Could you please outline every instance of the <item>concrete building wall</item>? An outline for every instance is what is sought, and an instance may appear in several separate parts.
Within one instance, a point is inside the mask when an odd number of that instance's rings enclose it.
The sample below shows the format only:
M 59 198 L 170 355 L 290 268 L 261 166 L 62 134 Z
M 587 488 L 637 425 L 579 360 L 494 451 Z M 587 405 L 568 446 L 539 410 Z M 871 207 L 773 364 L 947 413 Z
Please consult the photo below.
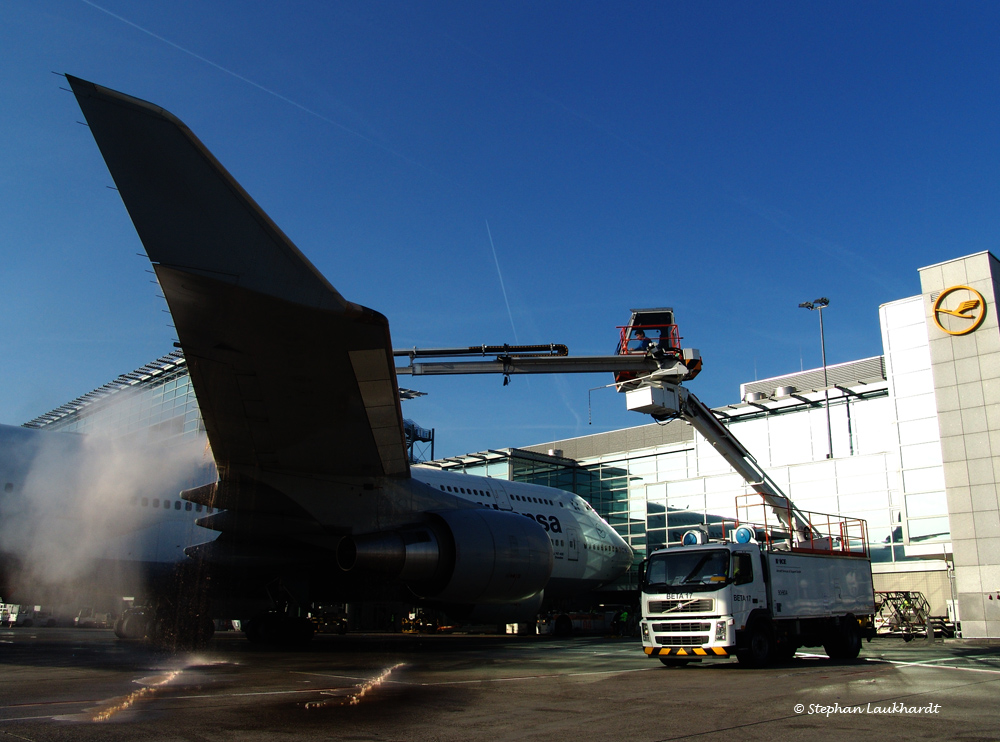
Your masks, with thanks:
M 1000 638 L 1000 600 L 994 599 L 1000 590 L 1000 501 L 997 494 L 1000 477 L 1000 331 L 996 299 L 1000 282 L 1000 261 L 984 252 L 920 269 L 920 275 L 933 378 L 955 567 L 955 580 L 964 637 Z

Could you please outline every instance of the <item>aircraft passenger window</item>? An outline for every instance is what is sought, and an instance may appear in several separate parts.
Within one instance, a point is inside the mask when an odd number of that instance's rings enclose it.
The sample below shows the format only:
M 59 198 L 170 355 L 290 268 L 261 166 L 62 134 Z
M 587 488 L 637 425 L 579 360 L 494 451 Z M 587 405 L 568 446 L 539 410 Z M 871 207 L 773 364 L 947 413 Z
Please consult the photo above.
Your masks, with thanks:
M 5 483 L 4 488 L 5 493 L 9 493 L 13 491 L 13 483 L 7 482 L 9 483 Z
M 181 500 L 180 502 L 179 500 L 174 502 L 174 509 L 177 510 L 181 510 L 182 506 Z
M 185 502 L 185 510 L 187 511 L 191 511 L 192 509 L 192 504 L 191 502 L 187 502 L 186 504 Z
M 158 508 L 160 504 L 160 502 L 159 498 L 154 498 L 152 502 L 152 507 L 154 508 Z
M 200 504 L 196 504 L 195 508 L 195 512 L 199 512 L 198 513 L 202 512 L 202 505 Z
M 149 499 L 146 497 L 141 498 L 141 503 L 143 507 L 147 507 L 149 503 Z
M 212 514 L 214 511 L 213 507 L 212 506 L 208 506 L 207 508 L 207 512 L 208 514 Z

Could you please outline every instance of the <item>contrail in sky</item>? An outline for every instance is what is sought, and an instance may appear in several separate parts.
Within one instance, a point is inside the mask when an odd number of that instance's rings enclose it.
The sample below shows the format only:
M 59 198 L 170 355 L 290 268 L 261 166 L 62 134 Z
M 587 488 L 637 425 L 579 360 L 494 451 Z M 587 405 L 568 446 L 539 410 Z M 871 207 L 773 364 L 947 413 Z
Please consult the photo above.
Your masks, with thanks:
M 514 336 L 515 341 L 519 342 L 507 294 L 497 256 L 490 228 L 487 220 L 485 220 L 486 226 L 490 242 L 491 248 L 499 278 L 501 288 L 505 302 Z
M 225 67 L 139 25 L 89 0 L 80 0 L 84 3 L 107 15 L 128 25 L 214 68 L 285 102 L 370 144 L 434 175 L 439 175 L 426 166 L 374 140 L 367 136 L 313 110 L 275 91 L 261 85 Z

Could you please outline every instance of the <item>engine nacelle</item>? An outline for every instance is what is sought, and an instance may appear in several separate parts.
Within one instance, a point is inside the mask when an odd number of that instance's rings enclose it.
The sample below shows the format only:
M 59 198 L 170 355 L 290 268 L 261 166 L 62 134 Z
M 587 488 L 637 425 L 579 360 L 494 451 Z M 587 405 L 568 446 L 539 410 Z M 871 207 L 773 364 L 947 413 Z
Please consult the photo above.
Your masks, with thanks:
M 427 513 L 425 522 L 396 530 L 343 538 L 338 548 L 338 563 L 344 571 L 364 570 L 376 573 L 388 579 L 401 579 L 419 596 L 447 602 L 496 604 L 522 601 L 542 592 L 554 568 L 551 542 L 539 524 L 516 513 L 471 508 Z

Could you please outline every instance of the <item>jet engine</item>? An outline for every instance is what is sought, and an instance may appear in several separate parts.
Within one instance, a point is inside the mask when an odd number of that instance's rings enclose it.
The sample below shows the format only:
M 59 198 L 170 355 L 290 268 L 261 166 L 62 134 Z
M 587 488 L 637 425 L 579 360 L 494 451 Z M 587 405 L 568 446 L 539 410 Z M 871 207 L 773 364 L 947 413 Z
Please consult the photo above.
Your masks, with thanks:
M 472 603 L 509 603 L 521 601 L 540 593 L 547 583 L 553 568 L 552 546 L 544 530 L 535 522 L 519 514 L 501 511 L 472 508 L 426 513 L 423 522 L 394 530 L 346 537 L 338 545 L 337 558 L 340 569 L 348 572 L 363 571 L 375 574 L 385 579 L 400 579 L 419 597 L 447 602 Z

